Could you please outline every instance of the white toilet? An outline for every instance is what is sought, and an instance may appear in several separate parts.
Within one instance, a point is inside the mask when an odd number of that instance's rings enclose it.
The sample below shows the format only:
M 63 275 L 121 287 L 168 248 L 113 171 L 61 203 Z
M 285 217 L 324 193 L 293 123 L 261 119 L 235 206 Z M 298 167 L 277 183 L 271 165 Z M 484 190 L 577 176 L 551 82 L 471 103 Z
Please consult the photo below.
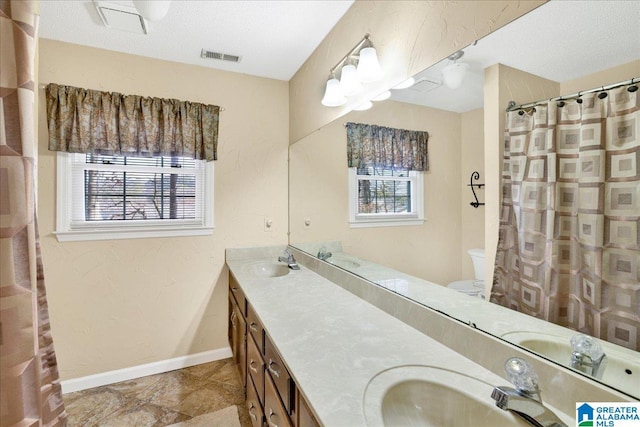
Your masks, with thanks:
M 470 249 L 468 252 L 472 260 L 475 272 L 475 280 L 462 280 L 453 282 L 446 286 L 449 288 L 468 295 L 480 297 L 484 296 L 485 259 L 485 253 L 484 249 Z

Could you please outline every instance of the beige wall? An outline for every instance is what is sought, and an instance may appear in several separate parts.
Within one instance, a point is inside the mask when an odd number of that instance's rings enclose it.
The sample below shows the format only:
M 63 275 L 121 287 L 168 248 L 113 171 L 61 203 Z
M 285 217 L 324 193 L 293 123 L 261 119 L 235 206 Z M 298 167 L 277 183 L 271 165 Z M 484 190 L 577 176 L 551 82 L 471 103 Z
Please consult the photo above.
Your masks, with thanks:
M 208 103 L 224 107 L 220 121 L 219 160 L 215 162 L 215 229 L 212 236 L 198 237 L 142 239 L 59 243 L 52 234 L 55 228 L 55 154 L 47 150 L 47 135 L 43 92 L 39 103 L 39 223 L 51 319 L 61 376 L 65 380 L 220 348 L 227 346 L 227 272 L 224 266 L 224 248 L 283 244 L 287 243 L 288 86 L 285 82 L 146 58 L 47 40 L 40 40 L 39 77 L 42 83 L 54 82 L 87 88 Z M 273 232 L 264 232 L 264 216 L 273 219 Z
M 473 182 L 485 183 L 484 162 L 484 109 L 477 109 L 461 114 L 461 153 L 460 162 L 461 184 L 461 224 L 460 228 L 461 238 L 461 251 L 460 255 L 461 265 L 461 279 L 475 278 L 474 268 L 468 250 L 474 248 L 484 248 L 485 206 L 474 208 L 470 204 L 474 200 L 472 190 L 467 186 L 470 182 L 471 173 L 478 171 L 481 179 Z M 474 188 L 481 204 L 485 201 L 485 189 Z
M 617 83 L 634 78 L 640 77 L 640 59 L 629 63 L 625 64 L 595 73 L 576 79 L 560 83 L 560 94 L 565 95 L 572 94 L 577 92 Z
M 336 120 L 290 147 L 290 242 L 295 243 L 341 240 L 345 251 L 364 258 L 443 285 L 460 278 L 460 252 L 461 192 L 462 182 L 460 170 L 461 148 L 461 114 L 392 101 L 385 101 L 364 112 L 351 112 L 340 120 Z M 343 124 L 348 121 L 400 128 L 429 131 L 430 135 L 429 144 L 430 170 L 424 176 L 426 222 L 421 226 L 363 228 L 351 229 L 348 223 L 348 175 L 346 149 L 346 134 Z M 304 218 L 311 218 L 311 227 L 305 229 Z
M 543 4 L 547 0 L 484 0 L 448 2 L 442 1 L 385 1 L 357 0 L 290 81 L 290 141 L 294 142 L 338 118 L 366 99 L 435 64 L 449 55 Z M 345 106 L 336 108 L 325 107 L 320 104 L 330 69 L 368 32 L 378 52 L 378 57 L 385 74 L 382 81 L 367 86 L 367 91 L 360 96 L 351 98 Z

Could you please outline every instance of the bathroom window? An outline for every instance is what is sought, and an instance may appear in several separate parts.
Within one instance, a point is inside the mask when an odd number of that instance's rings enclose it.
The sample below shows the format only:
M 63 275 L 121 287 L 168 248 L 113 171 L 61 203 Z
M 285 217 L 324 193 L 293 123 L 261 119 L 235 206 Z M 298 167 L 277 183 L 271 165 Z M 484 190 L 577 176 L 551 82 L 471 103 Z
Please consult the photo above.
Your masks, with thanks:
M 401 225 L 418 225 L 424 223 L 424 208 L 423 173 L 414 171 L 367 166 L 358 168 L 354 167 L 349 168 L 350 225 L 355 228 L 362 227 L 394 226 Z
M 59 241 L 116 239 L 126 238 L 186 236 L 211 234 L 213 227 L 213 163 L 184 157 L 143 157 L 64 153 L 58 152 L 57 200 L 57 228 L 56 235 Z

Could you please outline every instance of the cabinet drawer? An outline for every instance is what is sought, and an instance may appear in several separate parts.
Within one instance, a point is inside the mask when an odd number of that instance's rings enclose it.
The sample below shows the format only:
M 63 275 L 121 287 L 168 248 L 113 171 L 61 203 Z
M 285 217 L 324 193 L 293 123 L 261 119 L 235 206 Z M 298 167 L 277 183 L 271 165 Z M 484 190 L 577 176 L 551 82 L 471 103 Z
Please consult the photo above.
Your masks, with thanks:
M 241 311 L 242 315 L 246 318 L 247 312 L 247 305 L 246 298 L 242 289 L 239 285 L 233 274 L 229 274 L 229 291 L 234 297 Z
M 251 305 L 248 302 L 247 307 L 247 326 L 248 330 L 255 340 L 255 342 L 261 355 L 264 354 L 264 329 L 262 325 L 258 319 Z
M 294 390 L 293 381 L 285 366 L 275 348 L 271 342 L 267 334 L 265 334 L 265 356 L 264 360 L 265 364 L 265 368 L 269 375 L 265 375 L 265 378 L 271 377 L 283 404 L 288 414 L 290 414 L 294 408 Z M 265 415 L 267 412 L 265 409 Z
M 265 375 L 265 402 L 264 413 L 266 421 L 268 427 L 292 427 L 287 411 L 283 406 L 281 401 L 278 396 L 276 388 L 269 375 Z
M 264 372 L 265 366 L 262 355 L 260 353 L 253 338 L 250 335 L 247 339 L 247 372 L 252 379 L 256 389 L 260 404 L 264 403 L 264 382 L 265 374 Z
M 261 403 L 259 400 L 252 380 L 247 380 L 247 406 L 252 425 L 252 427 L 264 427 L 264 416 Z
M 312 412 L 303 396 L 299 393 L 299 389 L 296 390 L 297 400 L 296 409 L 297 413 L 296 420 L 296 427 L 318 427 L 320 425 L 313 415 Z

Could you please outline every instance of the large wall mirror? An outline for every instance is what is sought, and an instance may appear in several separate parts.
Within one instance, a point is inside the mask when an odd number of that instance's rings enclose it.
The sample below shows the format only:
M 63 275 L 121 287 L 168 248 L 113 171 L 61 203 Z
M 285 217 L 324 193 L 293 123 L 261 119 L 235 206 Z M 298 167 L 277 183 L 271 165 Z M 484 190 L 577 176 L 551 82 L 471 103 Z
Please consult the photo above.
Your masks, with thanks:
M 468 250 L 485 247 L 487 236 L 485 223 L 498 222 L 498 218 L 485 218 L 485 212 L 499 212 L 486 206 L 473 207 L 474 197 L 469 186 L 472 173 L 478 171 L 480 184 L 486 175 L 499 172 L 485 170 L 487 151 L 484 138 L 486 126 L 497 128 L 503 123 L 508 94 L 500 94 L 505 104 L 494 115 L 488 114 L 486 95 L 499 98 L 487 91 L 487 70 L 503 67 L 493 77 L 509 73 L 510 85 L 546 86 L 541 91 L 549 98 L 640 77 L 640 4 L 626 1 L 596 2 L 551 1 L 464 49 L 464 55 L 459 61 L 469 64 L 462 86 L 453 90 L 443 83 L 442 70 L 451 60 L 447 59 L 414 76 L 416 84 L 409 89 L 393 90 L 390 99 L 377 103 L 369 110 L 351 112 L 290 146 L 290 244 L 315 256 L 324 248 L 333 255 L 327 261 L 447 314 L 565 366 L 570 366 L 571 349 L 569 339 L 575 332 L 455 291 L 445 286 L 457 281 L 474 278 L 476 274 Z M 420 225 L 373 227 L 353 227 L 349 220 L 349 186 L 345 125 L 350 122 L 429 132 L 429 171 L 423 175 L 425 222 Z M 603 343 L 609 366 L 595 379 L 639 399 L 640 358 L 637 351 L 610 343 Z M 640 283 L 636 283 L 635 308 L 640 316 Z M 544 97 L 528 98 L 519 94 L 518 104 L 537 101 Z M 484 188 L 476 188 L 479 201 L 485 202 Z M 418 289 L 423 286 L 435 288 L 434 292 Z M 499 168 L 500 158 L 492 162 Z M 548 83 L 538 83 L 538 76 Z M 514 89 L 513 94 L 527 92 Z

